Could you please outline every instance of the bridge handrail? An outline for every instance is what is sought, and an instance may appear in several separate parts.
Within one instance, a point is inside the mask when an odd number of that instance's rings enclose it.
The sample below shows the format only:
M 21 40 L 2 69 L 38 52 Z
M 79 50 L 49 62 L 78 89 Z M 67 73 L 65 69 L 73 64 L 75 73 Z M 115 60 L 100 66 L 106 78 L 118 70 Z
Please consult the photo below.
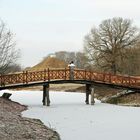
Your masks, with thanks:
M 21 83 L 26 84 L 32 82 L 41 81 L 58 80 L 70 80 L 70 72 L 69 68 L 53 69 L 48 69 L 50 68 L 42 70 L 36 71 L 25 71 L 18 73 L 4 75 L 0 75 L 0 84 L 1 86 L 13 84 L 19 84 Z M 140 77 L 128 76 L 119 75 L 115 75 L 108 73 L 104 73 L 96 72 L 88 70 L 80 69 L 74 69 L 74 79 L 77 80 L 84 80 L 98 82 L 113 84 L 120 85 L 128 86 L 133 87 L 140 87 Z

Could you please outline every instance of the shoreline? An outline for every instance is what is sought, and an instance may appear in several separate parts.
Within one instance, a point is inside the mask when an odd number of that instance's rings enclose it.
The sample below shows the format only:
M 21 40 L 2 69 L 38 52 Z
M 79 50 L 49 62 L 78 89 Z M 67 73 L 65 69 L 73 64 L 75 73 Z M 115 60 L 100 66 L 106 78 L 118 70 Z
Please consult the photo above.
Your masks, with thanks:
M 37 139 L 46 140 L 60 140 L 60 138 L 59 134 L 55 131 L 44 125 L 42 121 L 38 119 L 34 119 L 25 117 L 22 116 L 22 112 L 27 110 L 28 108 L 28 107 L 19 103 L 8 99 L 8 100 L 1 97 L 0 98 L 0 135 L 0 139 L 5 140 L 19 140 L 17 139 L 25 140 L 29 139 L 30 140 L 39 140 Z

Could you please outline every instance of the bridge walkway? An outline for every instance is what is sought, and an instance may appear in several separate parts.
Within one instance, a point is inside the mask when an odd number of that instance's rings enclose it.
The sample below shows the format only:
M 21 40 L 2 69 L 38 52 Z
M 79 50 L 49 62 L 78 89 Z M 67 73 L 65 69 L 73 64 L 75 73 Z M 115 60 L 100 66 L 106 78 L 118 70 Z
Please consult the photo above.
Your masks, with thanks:
M 108 86 L 111 86 L 115 88 L 121 88 L 131 90 L 138 92 L 140 92 L 140 77 L 129 76 L 119 75 L 113 75 L 109 73 L 101 73 L 87 70 L 79 69 L 75 69 L 74 68 L 73 73 L 70 72 L 70 70 L 65 68 L 66 69 L 46 69 L 42 71 L 25 71 L 18 73 L 9 74 L 5 75 L 0 75 L 0 90 L 8 89 L 19 88 L 34 86 L 38 86 L 43 85 L 43 104 L 45 104 L 45 100 L 49 92 L 48 90 L 49 86 L 49 84 L 55 84 L 68 83 L 85 84 L 86 86 L 86 96 L 88 99 L 88 97 L 92 90 L 91 89 L 94 85 L 98 85 L 100 84 Z

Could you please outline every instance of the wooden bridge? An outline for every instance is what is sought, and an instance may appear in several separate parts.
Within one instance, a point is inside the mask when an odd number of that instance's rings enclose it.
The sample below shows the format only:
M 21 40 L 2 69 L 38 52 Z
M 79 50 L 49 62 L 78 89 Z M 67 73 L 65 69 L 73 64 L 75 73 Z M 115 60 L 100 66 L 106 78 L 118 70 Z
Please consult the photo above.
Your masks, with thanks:
M 46 69 L 42 71 L 25 71 L 18 73 L 4 75 L 0 75 L 0 90 L 16 88 L 20 88 L 32 86 L 38 86 L 43 85 L 43 103 L 45 106 L 46 102 L 48 106 L 49 104 L 49 84 L 69 83 L 86 84 L 86 101 L 88 104 L 88 97 L 91 91 L 90 89 L 95 85 L 97 85 L 101 84 L 114 87 L 118 87 L 126 89 L 133 90 L 137 92 L 140 92 L 140 77 L 128 76 L 117 75 L 113 75 L 109 73 L 100 73 L 92 71 L 79 69 L 74 69 L 71 73 L 70 69 L 65 69 L 67 68 L 63 69 Z M 44 100 L 48 99 L 47 100 L 47 101 Z

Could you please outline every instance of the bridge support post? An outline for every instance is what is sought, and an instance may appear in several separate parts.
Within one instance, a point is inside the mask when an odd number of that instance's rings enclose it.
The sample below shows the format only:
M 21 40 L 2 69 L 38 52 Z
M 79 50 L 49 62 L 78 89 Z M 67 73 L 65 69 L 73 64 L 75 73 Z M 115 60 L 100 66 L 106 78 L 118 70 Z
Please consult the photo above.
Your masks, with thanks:
M 89 95 L 91 91 L 90 90 L 91 85 L 90 84 L 86 84 L 86 98 L 85 103 L 88 104 L 89 104 Z
M 89 104 L 89 95 L 91 95 L 91 99 L 90 97 L 91 101 L 90 99 L 91 105 L 94 105 L 95 102 L 94 97 L 94 87 L 90 84 L 86 84 L 86 98 L 85 103 L 88 104 Z
M 45 105 L 50 106 L 50 102 L 49 93 L 49 84 L 45 85 L 43 85 L 43 101 L 42 99 L 43 105 Z
M 94 89 L 95 88 L 91 87 L 91 105 L 94 105 L 95 104 L 94 95 Z

